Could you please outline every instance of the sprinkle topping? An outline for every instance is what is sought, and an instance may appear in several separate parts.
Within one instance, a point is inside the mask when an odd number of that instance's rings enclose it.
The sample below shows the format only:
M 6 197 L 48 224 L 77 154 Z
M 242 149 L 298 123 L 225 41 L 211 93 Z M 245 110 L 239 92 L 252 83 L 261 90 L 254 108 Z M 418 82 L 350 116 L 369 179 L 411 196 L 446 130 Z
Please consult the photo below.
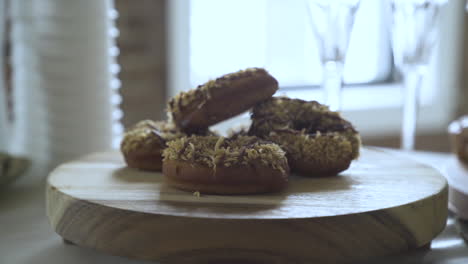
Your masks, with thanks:
M 273 143 L 258 139 L 257 137 L 245 136 L 240 136 L 234 139 L 214 136 L 195 136 L 183 137 L 168 143 L 168 147 L 163 151 L 164 160 L 171 160 L 186 161 L 216 169 L 217 166 L 227 167 L 244 165 L 253 166 L 260 164 L 284 172 L 287 165 L 287 161 L 285 156 L 285 152 L 277 145 Z

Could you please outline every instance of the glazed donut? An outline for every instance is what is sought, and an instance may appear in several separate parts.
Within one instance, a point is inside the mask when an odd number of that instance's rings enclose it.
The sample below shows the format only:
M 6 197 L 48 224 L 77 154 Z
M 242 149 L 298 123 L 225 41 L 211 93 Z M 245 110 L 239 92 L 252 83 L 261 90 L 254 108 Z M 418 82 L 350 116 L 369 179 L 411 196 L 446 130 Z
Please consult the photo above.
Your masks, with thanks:
M 183 137 L 168 143 L 168 147 L 163 151 L 163 174 L 166 181 L 170 186 L 189 191 L 213 194 L 247 194 L 273 192 L 280 191 L 287 186 L 289 173 L 289 169 L 284 151 L 276 144 L 248 136 L 240 136 L 233 139 L 214 136 L 193 136 L 189 137 Z
M 124 137 L 121 143 L 121 151 L 128 167 L 152 171 L 161 171 L 162 165 L 162 152 L 165 147 L 166 149 L 166 142 L 186 135 L 184 133 L 178 132 L 173 124 L 162 121 L 156 122 L 149 120 L 144 120 L 136 124 L 132 129 L 125 133 Z
M 343 119 L 338 112 L 329 111 L 328 107 L 315 101 L 308 101 L 279 97 L 274 97 L 254 107 L 251 116 L 253 122 L 248 133 L 279 144 L 285 150 L 291 171 L 299 173 L 305 176 L 331 176 L 347 169 L 352 161 L 359 156 L 360 138 L 358 133 L 350 122 Z
M 206 130 L 209 126 L 239 114 L 247 110 L 256 104 L 271 97 L 278 90 L 278 82 L 266 70 L 259 68 L 248 68 L 248 69 L 225 75 L 201 85 L 196 88 L 186 92 L 182 92 L 169 101 L 168 108 L 174 122 L 182 131 L 189 133 L 195 132 L 201 130 Z

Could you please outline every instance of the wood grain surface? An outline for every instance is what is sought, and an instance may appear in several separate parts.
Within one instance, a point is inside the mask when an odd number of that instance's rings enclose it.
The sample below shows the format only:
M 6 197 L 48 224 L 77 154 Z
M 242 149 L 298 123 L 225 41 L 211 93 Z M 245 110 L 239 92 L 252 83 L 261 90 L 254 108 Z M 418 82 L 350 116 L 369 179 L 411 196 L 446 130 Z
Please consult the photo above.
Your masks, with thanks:
M 332 263 L 355 261 L 421 247 L 428 243 L 444 228 L 447 215 L 447 182 L 436 170 L 377 148 L 364 150 L 358 161 L 353 163 L 350 169 L 336 177 L 320 178 L 307 178 L 292 176 L 287 190 L 282 193 L 259 195 L 225 196 L 203 194 L 199 197 L 191 193 L 177 190 L 165 185 L 161 174 L 144 172 L 126 168 L 120 153 L 114 152 L 96 154 L 62 165 L 52 172 L 48 179 L 47 196 L 47 213 L 53 229 L 65 239 L 79 245 L 93 248 L 112 254 L 171 263 Z

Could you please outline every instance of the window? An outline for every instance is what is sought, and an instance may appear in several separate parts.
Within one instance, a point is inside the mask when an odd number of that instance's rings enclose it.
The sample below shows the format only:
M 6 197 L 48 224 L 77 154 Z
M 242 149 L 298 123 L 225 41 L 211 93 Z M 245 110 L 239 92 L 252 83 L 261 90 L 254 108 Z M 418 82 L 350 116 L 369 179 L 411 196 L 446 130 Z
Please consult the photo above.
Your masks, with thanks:
M 195 86 L 217 76 L 240 69 L 254 66 L 266 68 L 277 78 L 282 88 L 304 86 L 317 86 L 321 83 L 322 69 L 308 13 L 306 1 L 258 0 L 254 1 L 244 0 L 197 0 L 191 2 L 190 15 L 190 47 L 191 85 Z M 383 82 L 390 79 L 392 65 L 390 39 L 386 24 L 389 20 L 388 13 L 388 3 L 381 1 L 363 0 L 356 14 L 355 25 L 351 36 L 344 74 L 344 82 L 350 84 Z
M 321 69 L 305 7 L 305 1 L 258 0 L 254 1 L 240 0 L 169 0 L 169 72 L 169 96 L 193 87 L 225 73 L 252 66 L 266 67 L 280 82 L 280 94 L 285 94 L 291 97 L 312 100 L 321 100 L 322 94 L 318 88 L 321 80 Z M 345 65 L 343 100 L 344 116 L 354 122 L 363 135 L 368 136 L 399 133 L 401 118 L 401 83 L 394 75 L 389 33 L 390 25 L 390 9 L 387 1 L 362 0 L 357 14 Z M 456 95 L 460 79 L 459 67 L 461 58 L 464 6 L 464 0 L 453 0 L 442 11 L 440 30 L 440 44 L 432 61 L 431 68 L 421 92 L 421 104 L 418 132 L 443 131 L 454 116 Z

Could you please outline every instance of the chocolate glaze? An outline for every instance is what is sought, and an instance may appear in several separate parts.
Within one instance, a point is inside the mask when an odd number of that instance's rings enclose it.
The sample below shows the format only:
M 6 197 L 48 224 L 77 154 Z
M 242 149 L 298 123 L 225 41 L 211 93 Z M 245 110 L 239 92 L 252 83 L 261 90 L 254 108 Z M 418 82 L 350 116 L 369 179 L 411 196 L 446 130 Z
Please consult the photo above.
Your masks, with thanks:
M 277 82 L 266 70 L 259 68 L 248 68 L 248 69 L 221 76 L 202 85 L 198 85 L 195 89 L 182 93 L 171 99 L 168 105 L 169 110 L 172 114 L 173 119 L 177 126 L 183 131 L 190 134 L 195 133 L 199 130 L 206 129 L 211 125 L 235 115 L 239 110 L 239 113 L 246 110 L 255 104 L 270 97 L 277 89 Z M 242 102 L 236 104 L 230 103 L 228 108 L 216 110 L 216 108 L 223 107 L 216 101 L 229 100 L 223 97 L 227 92 L 228 96 L 236 93 L 233 89 L 242 91 L 242 95 L 245 100 L 238 100 Z M 251 90 L 254 97 L 245 98 Z M 253 85 L 255 89 L 245 89 Z M 245 79 L 249 82 L 246 84 L 242 81 Z M 253 98 L 258 98 L 257 103 Z
M 280 118 L 272 111 L 269 110 L 270 107 L 280 107 L 280 106 L 270 101 L 268 101 L 256 107 L 263 110 L 258 111 L 254 110 L 251 115 L 252 120 L 254 121 L 249 131 L 249 135 L 257 135 L 272 131 L 277 132 L 298 134 L 299 133 L 304 133 L 312 135 L 318 132 L 324 133 L 329 132 L 339 132 L 350 131 L 356 133 L 357 132 L 350 122 L 346 121 L 334 112 L 323 111 L 323 113 L 300 119 L 300 113 L 290 113 L 290 119 L 283 121 L 284 117 Z M 307 101 L 300 99 L 294 99 L 282 97 L 280 98 L 274 98 L 270 100 L 282 100 L 284 102 L 290 102 L 294 101 L 300 104 L 308 104 L 318 108 L 323 107 L 324 106 L 316 101 Z M 279 124 L 282 128 L 278 129 Z

